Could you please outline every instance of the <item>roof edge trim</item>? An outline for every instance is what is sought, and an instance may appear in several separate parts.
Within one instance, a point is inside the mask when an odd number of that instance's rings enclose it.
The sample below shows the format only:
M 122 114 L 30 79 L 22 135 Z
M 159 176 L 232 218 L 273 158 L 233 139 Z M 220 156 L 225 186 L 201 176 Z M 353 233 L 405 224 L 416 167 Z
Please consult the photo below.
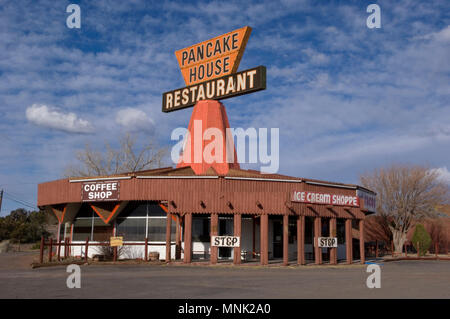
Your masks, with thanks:
M 336 184 L 328 183 L 324 183 L 308 181 L 304 181 L 308 184 L 314 185 L 327 186 L 340 188 L 353 189 L 357 189 L 357 187 L 355 186 L 349 186 Z
M 206 176 L 208 175 L 202 176 L 188 176 L 178 175 L 180 176 L 175 175 L 172 175 L 168 176 L 136 176 L 137 179 L 178 179 L 176 178 L 183 179 L 217 179 L 220 177 L 218 176 Z
M 109 177 L 99 178 L 95 178 L 79 179 L 69 180 L 70 183 L 82 182 L 99 181 L 115 180 L 119 180 L 130 179 L 133 177 L 131 176 L 123 176 L 119 177 Z
M 261 178 L 243 177 L 238 177 L 226 176 L 223 178 L 227 179 L 236 180 L 241 180 L 260 181 L 267 181 L 282 182 L 286 182 L 299 183 L 304 182 L 300 179 L 301 180 L 280 179 L 267 178 Z

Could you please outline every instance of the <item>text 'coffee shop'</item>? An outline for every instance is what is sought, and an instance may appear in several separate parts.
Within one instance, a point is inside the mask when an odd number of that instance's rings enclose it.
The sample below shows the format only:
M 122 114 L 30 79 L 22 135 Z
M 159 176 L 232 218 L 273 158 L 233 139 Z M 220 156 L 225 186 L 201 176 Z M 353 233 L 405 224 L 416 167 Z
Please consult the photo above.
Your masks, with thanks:
M 38 207 L 57 217 L 59 225 L 57 242 L 65 241 L 65 254 L 87 259 L 99 253 L 101 245 L 123 246 L 117 259 L 146 259 L 151 252 L 166 262 L 203 263 L 266 264 L 273 263 L 304 265 L 310 263 L 364 262 L 364 220 L 367 215 L 375 212 L 376 193 L 357 185 L 307 179 L 277 174 L 263 174 L 258 171 L 241 169 L 236 156 L 229 160 L 229 147 L 224 148 L 223 160 L 211 162 L 202 161 L 190 162 L 181 154 L 177 166 L 106 176 L 74 177 L 38 184 Z M 245 27 L 175 52 L 186 86 L 163 94 L 162 111 L 166 113 L 194 106 L 188 129 L 191 138 L 186 140 L 183 153 L 194 151 L 194 121 L 202 121 L 201 134 L 210 128 L 218 129 L 226 136 L 225 131 L 230 128 L 225 108 L 221 100 L 266 89 L 266 67 L 260 66 L 242 71 L 237 70 L 251 32 L 251 27 Z

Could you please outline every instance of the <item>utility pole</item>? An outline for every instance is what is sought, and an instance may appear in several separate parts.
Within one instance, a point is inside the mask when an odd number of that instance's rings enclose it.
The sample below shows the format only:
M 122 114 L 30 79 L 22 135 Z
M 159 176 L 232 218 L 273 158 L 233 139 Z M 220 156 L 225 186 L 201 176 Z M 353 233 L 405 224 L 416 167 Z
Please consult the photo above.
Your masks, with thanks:
M 0 192 L 0 213 L 1 211 L 2 204 L 3 194 L 3 188 Z

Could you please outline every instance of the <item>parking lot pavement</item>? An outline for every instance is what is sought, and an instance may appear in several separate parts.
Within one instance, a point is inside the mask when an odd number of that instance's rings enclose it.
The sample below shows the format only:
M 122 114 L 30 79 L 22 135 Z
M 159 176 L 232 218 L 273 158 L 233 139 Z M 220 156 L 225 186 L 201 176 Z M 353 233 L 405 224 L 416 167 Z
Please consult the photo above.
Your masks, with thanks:
M 368 289 L 366 285 L 367 274 L 365 265 L 340 266 L 336 267 L 327 266 L 279 267 L 260 267 L 153 265 L 144 264 L 134 265 L 97 265 L 81 266 L 81 289 L 69 289 L 66 285 L 68 274 L 65 266 L 60 266 L 32 269 L 27 265 L 8 267 L 15 258 L 32 259 L 27 254 L 19 256 L 0 255 L 0 298 L 450 298 L 450 261 L 414 261 L 386 262 L 381 267 L 381 288 Z

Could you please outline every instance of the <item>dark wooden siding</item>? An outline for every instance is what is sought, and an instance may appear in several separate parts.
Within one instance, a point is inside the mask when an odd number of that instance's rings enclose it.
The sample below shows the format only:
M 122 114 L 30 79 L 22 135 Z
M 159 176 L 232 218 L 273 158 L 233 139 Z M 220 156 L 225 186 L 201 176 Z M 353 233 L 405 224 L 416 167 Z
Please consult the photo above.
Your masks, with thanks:
M 145 179 L 135 178 L 120 180 L 120 201 L 152 200 L 169 202 L 169 211 L 180 213 L 208 213 L 283 214 L 287 213 L 314 216 L 318 214 L 323 217 L 356 218 L 364 218 L 364 214 L 357 208 L 351 208 L 354 217 L 341 207 L 332 206 L 336 209 L 331 210 L 324 205 L 309 205 L 302 203 L 291 203 L 290 198 L 293 191 L 305 191 L 356 196 L 356 190 L 344 188 L 320 185 L 313 185 L 302 182 L 267 181 L 261 180 L 242 180 L 219 178 L 157 178 Z M 38 206 L 42 206 L 81 202 L 81 182 L 70 183 L 67 179 L 38 184 Z M 231 203 L 232 207 L 227 203 Z

